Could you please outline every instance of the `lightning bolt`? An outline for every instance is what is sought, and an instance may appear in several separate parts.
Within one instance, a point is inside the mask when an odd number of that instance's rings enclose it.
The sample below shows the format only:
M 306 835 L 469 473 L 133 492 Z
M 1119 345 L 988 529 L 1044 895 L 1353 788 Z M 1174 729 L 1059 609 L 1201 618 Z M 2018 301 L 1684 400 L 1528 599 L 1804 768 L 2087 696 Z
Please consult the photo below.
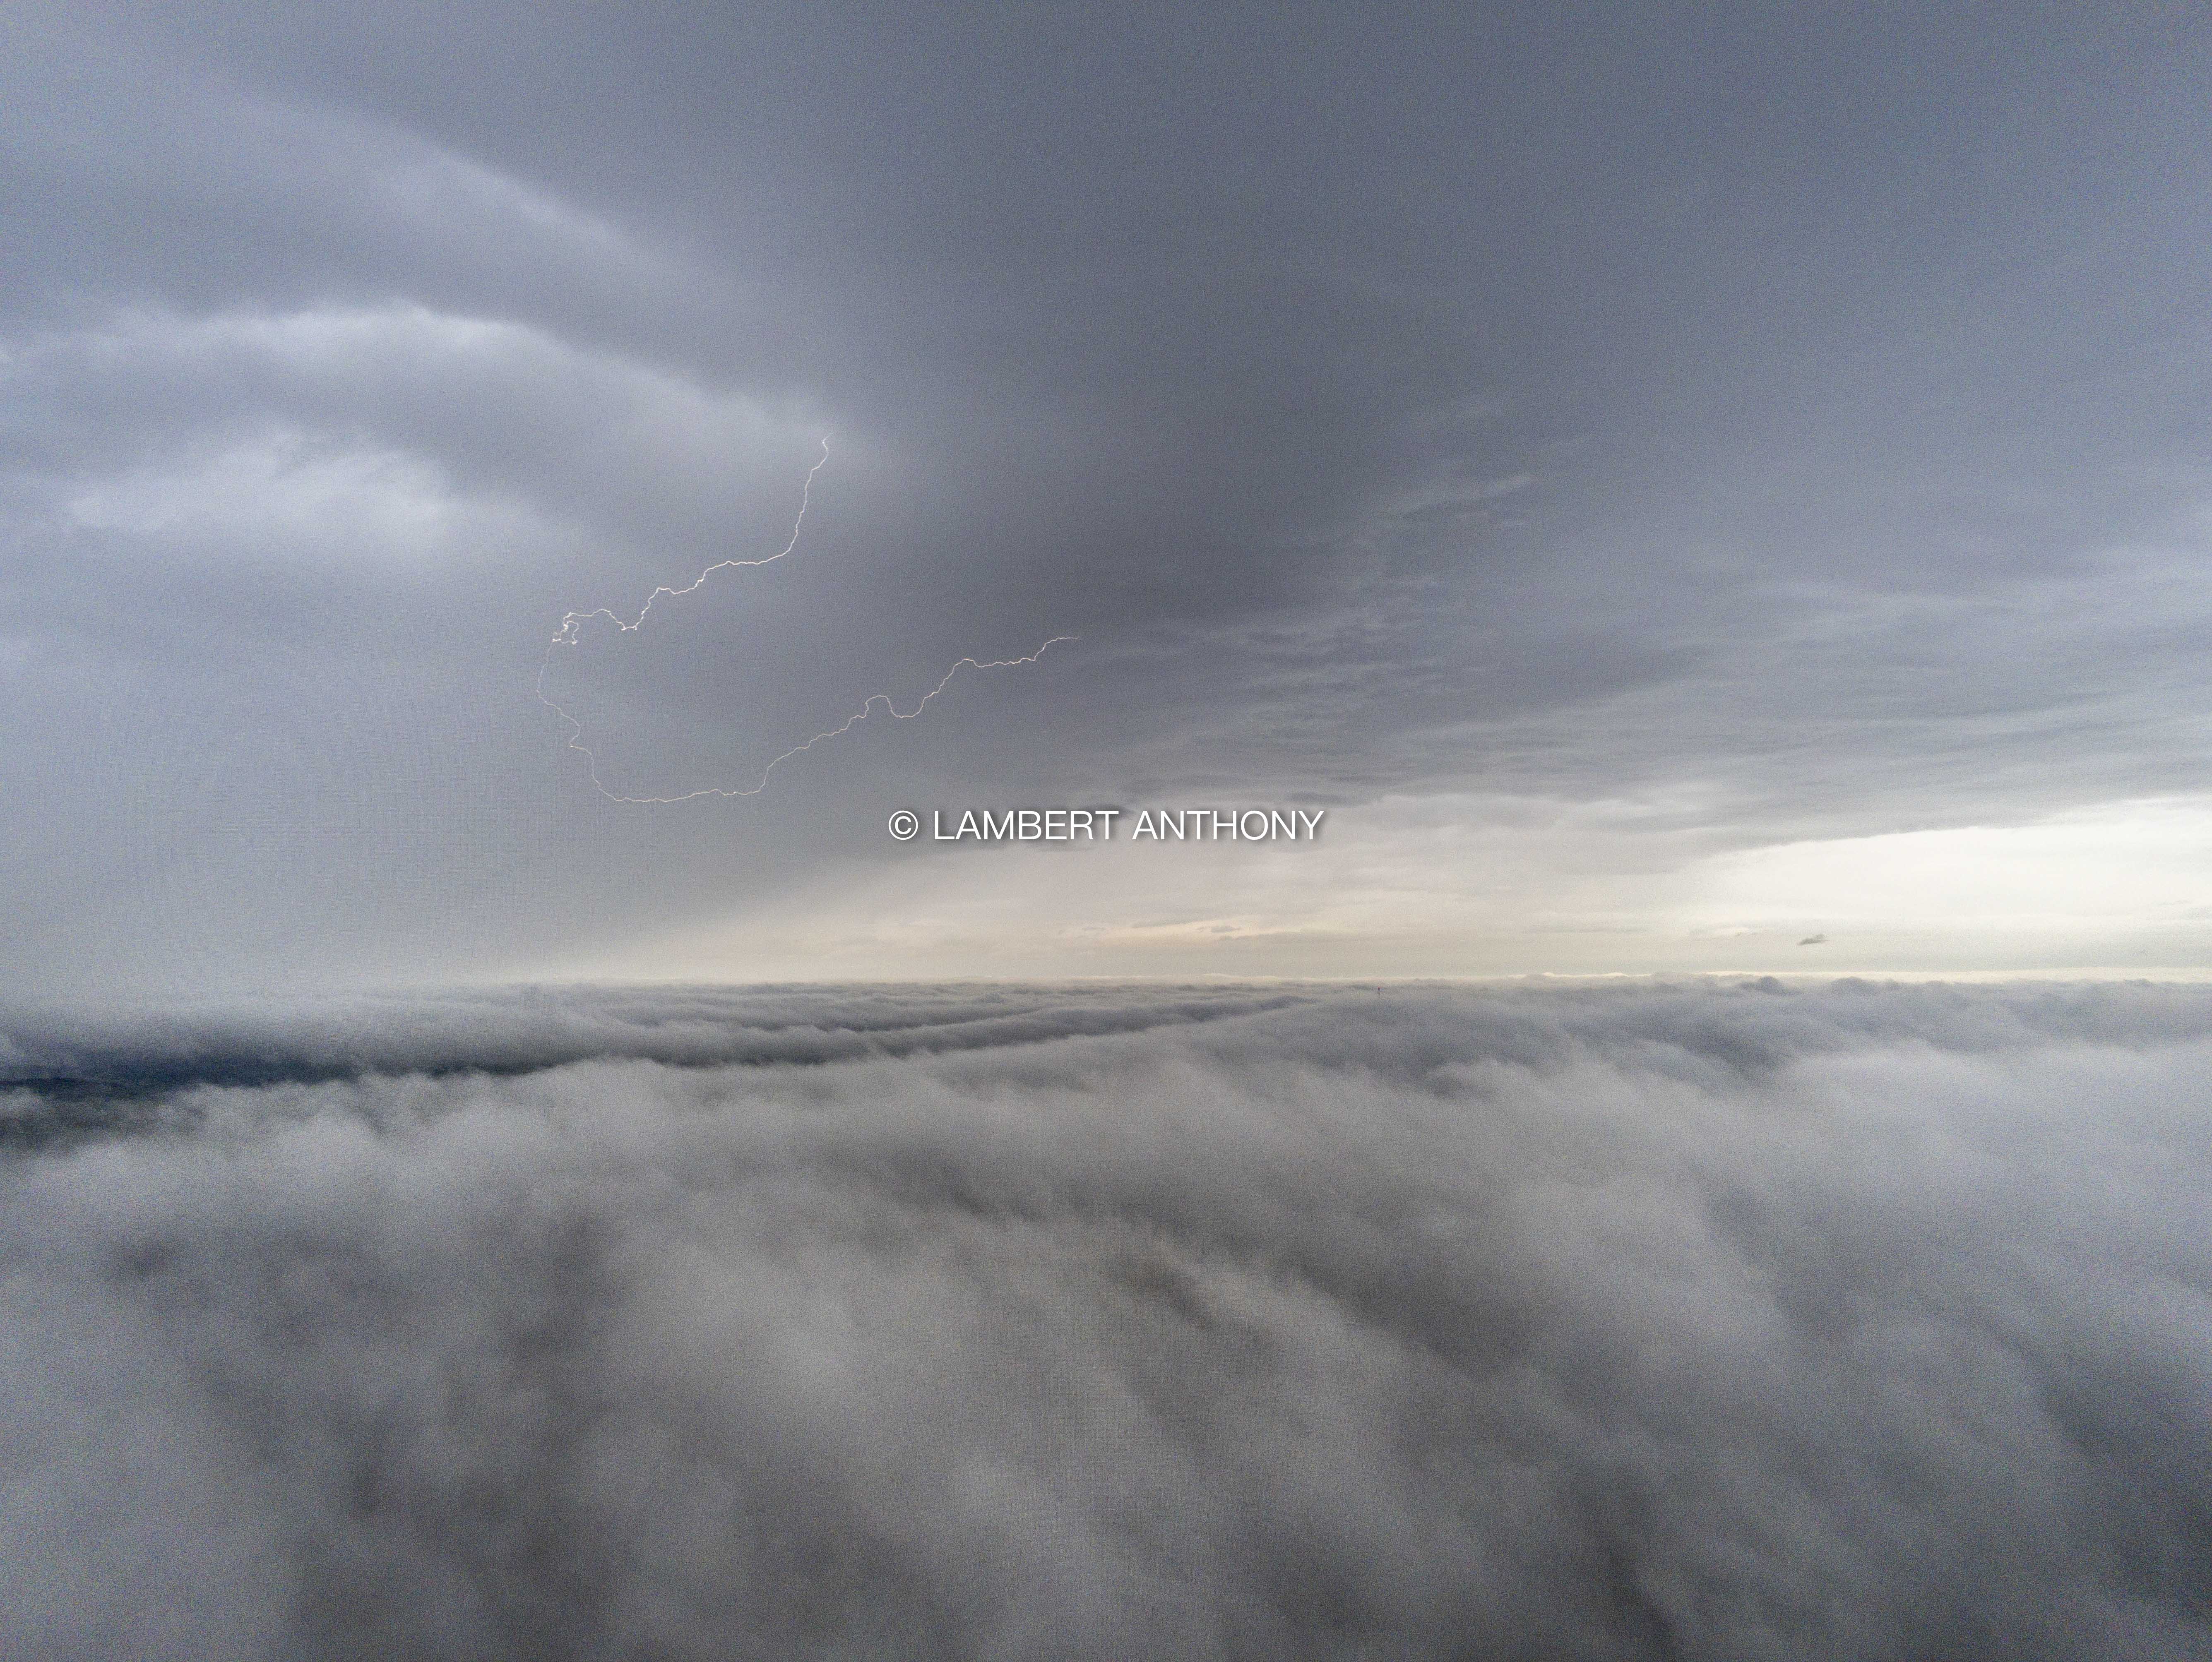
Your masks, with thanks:
M 774 757 L 764 767 L 757 782 L 747 789 L 706 787 L 678 796 L 651 798 L 622 795 L 609 790 L 599 776 L 596 755 L 582 743 L 583 724 L 547 695 L 543 683 L 556 647 L 580 645 L 580 624 L 604 616 L 624 633 L 637 632 L 658 599 L 692 594 L 718 571 L 764 567 L 786 558 L 797 547 L 810 500 L 813 480 L 830 458 L 827 435 L 821 441 L 821 455 L 808 470 L 802 485 L 801 500 L 789 539 L 780 552 L 757 561 L 726 560 L 713 563 L 684 587 L 656 586 L 633 620 L 626 621 L 607 607 L 566 614 L 548 644 L 535 682 L 536 697 L 570 726 L 568 748 L 586 756 L 592 783 L 600 795 L 611 802 L 638 804 L 673 804 L 710 796 L 726 799 L 751 798 L 763 792 L 774 770 L 782 762 L 827 740 L 841 736 L 868 717 L 878 703 L 894 720 L 917 719 L 964 667 L 980 670 L 1025 665 L 1037 662 L 1052 646 L 1078 639 L 1069 635 L 1052 637 L 1026 658 L 985 662 L 965 657 L 953 665 L 935 687 L 907 712 L 899 712 L 890 695 L 872 695 L 840 726 L 820 733 Z

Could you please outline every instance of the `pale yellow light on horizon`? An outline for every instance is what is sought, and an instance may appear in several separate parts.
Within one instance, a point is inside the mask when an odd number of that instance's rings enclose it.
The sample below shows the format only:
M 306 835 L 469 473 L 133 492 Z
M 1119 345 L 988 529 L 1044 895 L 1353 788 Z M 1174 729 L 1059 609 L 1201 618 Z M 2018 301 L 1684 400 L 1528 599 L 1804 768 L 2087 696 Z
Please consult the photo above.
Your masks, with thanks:
M 1567 804 L 1466 796 L 1391 798 L 1332 812 L 1322 842 L 1311 846 L 1168 846 L 931 850 L 831 873 L 809 885 L 583 960 L 529 967 L 532 975 L 563 979 L 791 980 L 1197 976 L 1364 977 L 1711 973 L 1975 974 L 2075 972 L 2180 974 L 2212 970 L 2212 796 L 2113 802 L 2019 826 L 1968 826 L 1737 848 L 1680 803 Z

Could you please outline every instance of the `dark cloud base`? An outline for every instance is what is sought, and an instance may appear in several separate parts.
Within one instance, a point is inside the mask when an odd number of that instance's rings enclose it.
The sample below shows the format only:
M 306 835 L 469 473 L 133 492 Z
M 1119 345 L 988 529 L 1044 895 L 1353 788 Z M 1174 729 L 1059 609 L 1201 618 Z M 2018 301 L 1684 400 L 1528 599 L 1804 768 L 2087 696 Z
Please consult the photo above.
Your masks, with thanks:
M 1778 983 L 1569 990 L 905 988 L 541 992 L 131 1013 L 20 1013 L 0 1025 L 0 1655 L 32 1658 L 2203 1657 L 2212 1636 L 2212 994 L 2169 986 L 1781 988 Z

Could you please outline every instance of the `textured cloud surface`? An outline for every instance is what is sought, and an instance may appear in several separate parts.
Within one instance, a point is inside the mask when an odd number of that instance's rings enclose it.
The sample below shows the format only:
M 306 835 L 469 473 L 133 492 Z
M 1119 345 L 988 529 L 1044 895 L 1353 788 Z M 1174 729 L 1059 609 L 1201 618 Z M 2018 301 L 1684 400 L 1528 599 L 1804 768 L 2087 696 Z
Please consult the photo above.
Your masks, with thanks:
M 1851 982 L 1535 990 L 1256 988 L 509 995 L 7 1021 L 0 1281 L 0 1655 L 155 1658 L 2202 1656 L 2212 1636 L 2212 997 L 2169 987 L 1902 988 Z

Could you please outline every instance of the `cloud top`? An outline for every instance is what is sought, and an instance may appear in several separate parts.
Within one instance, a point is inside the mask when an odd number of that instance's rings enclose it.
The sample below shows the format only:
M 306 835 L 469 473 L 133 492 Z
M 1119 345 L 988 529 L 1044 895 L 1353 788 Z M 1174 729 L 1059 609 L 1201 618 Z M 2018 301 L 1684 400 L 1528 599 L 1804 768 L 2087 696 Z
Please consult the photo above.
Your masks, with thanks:
M 150 1657 L 1302 1656 L 2172 1656 L 2200 1655 L 2208 1636 L 2212 1140 L 2204 1129 L 2212 998 L 2173 987 L 1788 987 L 1775 983 L 1541 991 L 1432 988 L 529 993 L 14 1026 L 14 1117 L 54 1111 L 37 1070 L 165 1057 L 178 1078 L 137 1095 L 146 1117 L 16 1149 L 0 1170 L 0 1447 L 7 1464 L 0 1653 Z M 268 1083 L 179 1082 L 265 1057 Z

